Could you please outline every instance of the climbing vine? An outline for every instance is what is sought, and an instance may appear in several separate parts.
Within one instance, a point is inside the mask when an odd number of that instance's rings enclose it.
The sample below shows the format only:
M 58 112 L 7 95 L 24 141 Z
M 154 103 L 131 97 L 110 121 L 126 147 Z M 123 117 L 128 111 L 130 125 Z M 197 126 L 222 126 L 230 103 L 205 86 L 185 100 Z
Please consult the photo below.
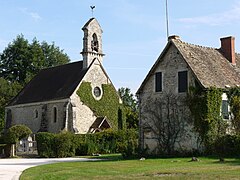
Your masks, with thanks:
M 107 117 L 113 127 L 113 129 L 121 129 L 126 126 L 125 125 L 125 118 L 123 105 L 119 103 L 119 97 L 114 87 L 110 84 L 103 84 L 102 86 L 103 94 L 100 100 L 97 100 L 93 97 L 92 92 L 92 88 L 90 82 L 83 82 L 80 86 L 77 92 L 78 95 L 83 103 L 89 107 L 95 114 L 97 116 Z
M 232 117 L 232 124 L 236 134 L 240 134 L 240 88 L 238 87 L 234 87 L 230 89 L 229 90 L 227 94 L 229 103 L 229 104 L 231 108 L 232 109 L 230 109 L 233 116 Z
M 222 90 L 213 87 L 206 90 L 204 90 L 200 88 L 191 88 L 189 93 L 188 96 L 188 102 L 190 110 L 194 119 L 194 127 L 195 129 L 199 134 L 207 150 L 211 150 L 210 149 L 216 138 L 220 135 L 221 135 L 225 134 L 226 128 L 226 123 L 221 116 L 222 93 Z

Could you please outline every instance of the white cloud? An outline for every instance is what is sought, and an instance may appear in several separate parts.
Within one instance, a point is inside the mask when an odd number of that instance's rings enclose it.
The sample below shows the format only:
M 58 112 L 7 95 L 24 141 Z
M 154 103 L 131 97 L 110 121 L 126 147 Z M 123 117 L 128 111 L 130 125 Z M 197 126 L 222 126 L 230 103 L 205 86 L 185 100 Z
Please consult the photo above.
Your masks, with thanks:
M 32 18 L 36 21 L 37 21 L 42 19 L 38 13 L 31 12 L 30 14 Z
M 20 8 L 20 11 L 26 15 L 30 16 L 34 21 L 38 21 L 42 20 L 42 18 L 38 13 L 29 11 L 27 8 Z
M 191 26 L 200 25 L 198 24 L 203 24 L 211 26 L 221 26 L 232 23 L 236 23 L 235 22 L 240 20 L 240 3 L 236 3 L 233 7 L 232 9 L 220 13 L 212 14 L 211 14 L 204 16 L 189 18 L 182 18 L 177 20 L 183 23 L 185 23 Z

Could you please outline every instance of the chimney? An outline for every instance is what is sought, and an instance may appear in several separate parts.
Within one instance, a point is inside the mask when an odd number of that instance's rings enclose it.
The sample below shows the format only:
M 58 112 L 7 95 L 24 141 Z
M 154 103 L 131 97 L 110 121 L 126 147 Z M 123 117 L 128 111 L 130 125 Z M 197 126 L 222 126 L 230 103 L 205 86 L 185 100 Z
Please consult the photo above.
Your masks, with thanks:
M 180 38 L 180 36 L 176 35 L 172 35 L 168 37 L 168 41 L 175 39 L 173 40 L 179 40 Z
M 236 65 L 235 56 L 235 37 L 231 36 L 227 37 L 225 37 L 220 39 L 221 41 L 221 50 L 223 54 L 229 61 L 230 62 L 234 65 Z

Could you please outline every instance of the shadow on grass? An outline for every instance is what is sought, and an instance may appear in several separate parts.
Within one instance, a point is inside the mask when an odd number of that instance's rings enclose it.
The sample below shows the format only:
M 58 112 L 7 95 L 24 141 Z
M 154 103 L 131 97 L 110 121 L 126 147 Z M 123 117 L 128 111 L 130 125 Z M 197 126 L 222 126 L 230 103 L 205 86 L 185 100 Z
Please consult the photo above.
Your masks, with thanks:
M 125 160 L 121 154 L 103 154 L 105 155 L 93 156 L 82 156 L 80 157 L 94 159 L 99 159 L 101 162 L 101 160 L 104 161 L 114 161 Z
M 218 158 L 214 158 L 217 160 L 212 163 L 217 164 L 223 164 L 235 166 L 240 166 L 240 159 L 238 158 L 224 158 L 224 161 L 220 161 L 220 159 Z

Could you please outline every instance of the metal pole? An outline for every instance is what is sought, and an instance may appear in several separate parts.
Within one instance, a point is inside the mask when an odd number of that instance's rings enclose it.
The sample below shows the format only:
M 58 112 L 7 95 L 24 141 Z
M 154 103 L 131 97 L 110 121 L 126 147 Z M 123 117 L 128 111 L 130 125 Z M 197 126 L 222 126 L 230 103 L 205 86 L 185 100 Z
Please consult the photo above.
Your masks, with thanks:
M 167 36 L 167 40 L 169 36 L 169 26 L 168 13 L 168 0 L 166 0 L 166 24 Z

